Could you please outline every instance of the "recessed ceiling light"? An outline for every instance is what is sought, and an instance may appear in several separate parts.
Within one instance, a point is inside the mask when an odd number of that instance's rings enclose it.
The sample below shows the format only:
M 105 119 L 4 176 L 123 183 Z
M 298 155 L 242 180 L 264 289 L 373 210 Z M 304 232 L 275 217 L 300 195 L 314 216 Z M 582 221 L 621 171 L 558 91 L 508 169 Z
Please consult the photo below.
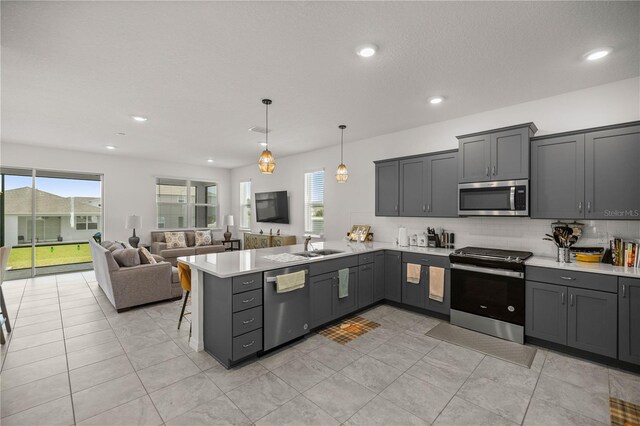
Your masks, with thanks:
M 434 96 L 432 97 L 431 97 L 427 100 L 432 104 L 439 104 L 443 102 L 444 98 L 445 97 L 439 96 Z
M 206 161 L 209 163 L 213 163 L 215 161 L 211 158 L 210 158 Z
M 587 60 L 592 61 L 600 59 L 606 57 L 613 50 L 610 48 L 599 48 L 588 52 L 584 55 Z
M 140 116 L 132 116 L 131 118 L 138 122 L 146 122 L 148 119 L 146 117 Z
M 109 150 L 114 150 L 117 148 L 113 145 L 106 145 L 105 148 Z
M 115 134 L 115 135 L 120 136 L 126 136 L 126 133 L 124 132 L 118 132 L 116 133 Z
M 356 50 L 356 52 L 359 56 L 367 58 L 375 55 L 377 50 L 377 46 L 373 44 L 366 44 L 359 46 Z

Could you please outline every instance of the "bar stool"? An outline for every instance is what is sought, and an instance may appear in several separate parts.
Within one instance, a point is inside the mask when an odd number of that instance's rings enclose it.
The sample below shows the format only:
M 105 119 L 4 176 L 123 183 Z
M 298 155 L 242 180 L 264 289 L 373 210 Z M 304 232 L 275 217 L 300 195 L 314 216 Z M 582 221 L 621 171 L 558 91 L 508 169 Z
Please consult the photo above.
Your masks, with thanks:
M 177 328 L 180 329 L 181 324 L 183 317 L 190 314 L 190 312 L 185 313 L 186 306 L 191 290 L 191 270 L 189 266 L 183 263 L 179 262 L 177 263 L 181 286 L 185 293 L 184 301 L 182 307 Z M 191 337 L 191 333 L 192 329 L 191 324 L 191 320 L 190 322 L 189 338 Z

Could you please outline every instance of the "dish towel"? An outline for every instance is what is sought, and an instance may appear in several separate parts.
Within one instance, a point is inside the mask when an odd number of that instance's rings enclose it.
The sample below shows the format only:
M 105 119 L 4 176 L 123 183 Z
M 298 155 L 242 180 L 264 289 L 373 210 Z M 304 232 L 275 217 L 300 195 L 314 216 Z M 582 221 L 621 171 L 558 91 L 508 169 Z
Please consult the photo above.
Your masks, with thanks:
M 439 302 L 443 302 L 444 296 L 444 289 L 445 269 L 438 267 L 429 267 L 429 298 Z
M 278 275 L 276 278 L 276 293 L 284 293 L 299 289 L 304 287 L 305 283 L 305 270 L 300 271 L 288 274 Z
M 339 276 L 339 286 L 338 297 L 343 298 L 348 297 L 349 293 L 349 268 L 345 268 L 338 271 Z
M 407 263 L 407 282 L 413 284 L 420 284 L 421 265 L 419 264 Z

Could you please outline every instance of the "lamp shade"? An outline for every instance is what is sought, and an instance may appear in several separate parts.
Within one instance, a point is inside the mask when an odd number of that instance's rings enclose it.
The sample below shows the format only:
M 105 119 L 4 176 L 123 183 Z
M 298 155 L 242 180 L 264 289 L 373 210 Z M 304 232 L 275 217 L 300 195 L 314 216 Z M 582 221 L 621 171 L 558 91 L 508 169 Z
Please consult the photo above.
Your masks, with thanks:
M 136 215 L 131 215 L 127 216 L 125 228 L 128 229 L 133 229 L 140 228 L 141 226 L 141 220 L 140 216 Z
M 230 226 L 234 226 L 234 219 L 233 215 L 228 214 L 230 215 L 224 215 L 224 221 L 225 225 Z
M 268 149 L 265 149 L 261 155 L 259 159 L 258 164 L 259 169 L 262 174 L 271 174 L 274 172 L 276 164 L 272 154 Z

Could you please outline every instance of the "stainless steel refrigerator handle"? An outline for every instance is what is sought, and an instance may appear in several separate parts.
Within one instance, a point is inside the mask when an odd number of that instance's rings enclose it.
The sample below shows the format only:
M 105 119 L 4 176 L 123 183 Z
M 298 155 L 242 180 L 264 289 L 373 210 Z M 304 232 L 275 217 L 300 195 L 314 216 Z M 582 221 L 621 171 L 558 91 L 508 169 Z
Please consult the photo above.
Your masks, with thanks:
M 272 277 L 267 277 L 266 280 L 267 283 L 275 283 L 277 278 L 276 276 Z M 308 270 L 304 270 L 305 274 L 308 274 Z
M 513 185 L 510 189 L 510 210 L 515 210 L 515 188 Z
M 453 263 L 450 265 L 451 269 L 455 269 L 488 274 L 493 275 L 497 275 L 501 276 L 518 278 L 523 279 L 525 274 L 522 272 L 513 271 L 501 269 L 481 267 L 463 264 L 457 264 Z

